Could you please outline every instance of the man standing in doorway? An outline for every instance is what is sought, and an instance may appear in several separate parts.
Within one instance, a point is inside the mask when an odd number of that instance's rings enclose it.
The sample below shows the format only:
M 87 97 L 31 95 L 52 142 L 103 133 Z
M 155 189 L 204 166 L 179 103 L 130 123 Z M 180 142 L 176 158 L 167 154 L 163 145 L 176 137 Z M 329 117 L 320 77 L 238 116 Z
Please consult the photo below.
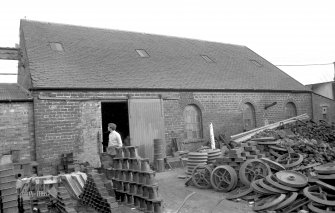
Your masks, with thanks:
M 117 132 L 116 131 L 116 124 L 112 123 L 109 123 L 108 126 L 108 130 L 110 131 L 108 145 L 107 149 L 107 153 L 113 156 L 113 158 L 116 154 L 115 148 L 120 147 L 122 147 L 122 142 L 120 134 Z

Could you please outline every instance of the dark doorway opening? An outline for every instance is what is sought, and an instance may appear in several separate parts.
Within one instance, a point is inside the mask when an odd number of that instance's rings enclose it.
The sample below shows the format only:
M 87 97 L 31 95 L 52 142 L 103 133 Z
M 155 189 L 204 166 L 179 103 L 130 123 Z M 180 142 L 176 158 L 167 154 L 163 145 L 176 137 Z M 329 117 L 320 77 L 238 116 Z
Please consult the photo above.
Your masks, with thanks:
M 129 145 L 124 143 L 127 136 L 129 136 L 129 126 L 128 107 L 128 103 L 126 102 L 103 102 L 102 104 L 101 102 L 102 120 L 103 140 L 103 144 L 104 150 L 105 152 L 107 145 L 108 147 L 108 138 L 109 134 L 108 127 L 108 123 L 115 123 L 117 126 L 116 130 L 121 136 L 122 141 L 124 145 Z

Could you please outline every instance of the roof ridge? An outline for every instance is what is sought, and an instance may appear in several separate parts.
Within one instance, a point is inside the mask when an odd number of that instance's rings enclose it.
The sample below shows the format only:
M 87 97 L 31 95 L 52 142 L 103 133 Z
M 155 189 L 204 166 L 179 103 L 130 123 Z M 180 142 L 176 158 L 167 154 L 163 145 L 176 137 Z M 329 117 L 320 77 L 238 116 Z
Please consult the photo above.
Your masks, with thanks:
M 149 35 L 154 36 L 165 37 L 169 38 L 182 39 L 193 41 L 197 41 L 201 42 L 217 44 L 228 45 L 240 47 L 247 47 L 244 45 L 235 44 L 229 43 L 224 43 L 216 41 L 211 41 L 200 39 L 185 37 L 180 37 L 176 36 L 159 34 L 149 33 L 134 31 L 125 30 L 115 29 L 106 28 L 98 27 L 93 27 L 81 25 L 71 24 L 60 23 L 52 22 L 41 21 L 33 20 L 21 19 L 20 22 L 30 22 L 37 23 L 54 25 L 63 26 L 74 27 L 85 28 L 90 29 L 107 31 L 122 32 L 137 34 Z

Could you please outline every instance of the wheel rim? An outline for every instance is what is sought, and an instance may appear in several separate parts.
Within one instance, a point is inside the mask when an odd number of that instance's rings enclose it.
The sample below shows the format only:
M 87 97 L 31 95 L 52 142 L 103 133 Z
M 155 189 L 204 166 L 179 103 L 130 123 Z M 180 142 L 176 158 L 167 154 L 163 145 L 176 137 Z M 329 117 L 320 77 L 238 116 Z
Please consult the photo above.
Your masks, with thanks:
M 295 201 L 298 195 L 298 193 L 296 192 L 292 192 L 287 198 L 276 206 L 275 205 L 272 209 L 271 207 L 271 210 L 278 210 L 286 207 Z
M 275 174 L 276 179 L 282 184 L 288 186 L 293 187 L 297 187 L 297 188 L 306 186 L 308 183 L 308 178 L 304 175 L 301 173 L 293 171 L 280 171 Z
M 259 184 L 259 185 L 263 187 L 263 188 L 275 193 L 287 193 L 287 191 L 277 188 L 276 188 L 272 186 L 266 182 L 266 179 L 260 179 Z
M 266 177 L 266 181 L 272 185 L 280 189 L 288 191 L 292 191 L 293 192 L 298 191 L 298 188 L 291 187 L 283 185 L 277 182 L 273 176 L 274 175 L 270 175 Z
M 251 187 L 253 188 L 255 192 L 260 193 L 258 194 L 269 195 L 274 194 L 273 192 L 263 188 L 259 185 L 260 178 L 259 180 L 256 180 L 251 183 Z
M 218 191 L 222 191 L 227 192 L 231 190 L 236 186 L 238 181 L 236 171 L 231 167 L 227 165 L 221 165 L 223 166 L 219 166 L 214 169 L 211 174 L 210 180 L 213 187 L 215 189 Z
M 281 156 L 277 159 L 277 162 L 281 164 L 286 168 L 290 168 L 298 165 L 302 163 L 303 159 L 303 156 L 301 154 L 295 153 L 287 153 Z
M 317 185 L 313 185 L 315 186 L 312 186 L 304 188 L 303 193 L 304 191 L 304 195 L 315 202 L 326 205 L 331 206 L 335 206 L 335 195 L 329 194 L 319 186 Z
M 319 213 L 335 213 L 335 209 L 334 207 L 319 205 L 321 204 L 317 205 L 319 204 L 312 202 L 308 204 L 308 208 L 314 212 Z
M 253 206 L 253 210 L 258 211 L 267 209 L 272 207 L 278 204 L 284 200 L 286 196 L 285 194 L 278 194 L 280 195 L 276 195 L 268 197 L 263 199 L 258 202 L 256 202 L 254 208 Z
M 267 158 L 263 158 L 259 159 L 261 160 L 270 166 L 270 168 L 275 170 L 278 171 L 286 170 L 285 167 L 278 163 Z
M 251 187 L 240 187 L 231 192 L 231 194 L 227 195 L 226 198 L 228 200 L 236 199 L 242 197 L 243 197 L 251 193 L 252 191 L 253 193 L 253 188 Z
M 269 166 L 265 163 L 260 160 L 254 159 L 251 160 L 248 160 L 243 163 L 240 168 L 239 173 L 239 177 L 242 183 L 246 185 L 246 186 L 250 186 L 251 182 L 255 180 L 263 178 L 272 173 Z
M 195 186 L 199 188 L 210 188 L 211 186 L 210 178 L 212 170 L 208 165 L 198 165 L 193 169 L 192 176 L 192 180 Z

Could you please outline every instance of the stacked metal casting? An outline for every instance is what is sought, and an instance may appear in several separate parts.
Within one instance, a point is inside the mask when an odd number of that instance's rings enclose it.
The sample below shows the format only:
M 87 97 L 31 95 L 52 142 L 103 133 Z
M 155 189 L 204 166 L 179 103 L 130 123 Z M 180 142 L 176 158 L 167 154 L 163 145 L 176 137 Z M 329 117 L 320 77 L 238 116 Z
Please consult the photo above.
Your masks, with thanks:
M 74 205 L 71 197 L 68 191 L 65 187 L 61 186 L 63 187 L 58 187 L 57 200 L 56 204 L 55 205 L 60 212 L 65 213 L 76 213 L 76 210 L 74 209 Z
M 148 213 L 162 213 L 162 200 L 159 195 L 158 190 L 158 185 L 155 179 L 155 172 L 151 170 L 149 163 L 149 159 L 143 159 L 138 156 L 137 147 L 125 147 L 117 149 L 117 154 L 113 161 L 113 168 L 108 169 L 107 178 L 112 180 L 116 198 L 125 205 L 132 207 L 134 207 L 138 210 Z
M 118 204 L 115 199 L 114 197 L 110 196 L 105 186 L 105 184 L 103 180 L 102 174 L 99 174 L 94 171 L 88 174 L 87 175 L 87 179 L 85 184 L 83 193 L 79 196 L 81 203 L 82 203 L 91 207 L 102 213 L 110 213 L 119 212 Z
M 164 145 L 164 140 L 160 139 L 154 139 L 153 143 L 154 147 L 154 159 L 153 163 L 156 171 L 160 172 L 164 171 L 165 167 L 164 166 L 164 157 L 165 159 L 164 149 L 165 143 Z
M 206 152 L 190 152 L 188 153 L 187 164 L 187 169 L 186 173 L 189 175 L 191 175 L 195 167 L 199 165 L 206 165 L 208 158 L 208 153 Z
M 17 213 L 18 211 L 18 195 L 16 189 L 16 179 L 14 173 L 14 168 L 12 164 L 7 164 L 9 165 L 4 165 L 0 166 L 0 193 L 2 205 L 1 206 L 1 212 L 6 213 Z

